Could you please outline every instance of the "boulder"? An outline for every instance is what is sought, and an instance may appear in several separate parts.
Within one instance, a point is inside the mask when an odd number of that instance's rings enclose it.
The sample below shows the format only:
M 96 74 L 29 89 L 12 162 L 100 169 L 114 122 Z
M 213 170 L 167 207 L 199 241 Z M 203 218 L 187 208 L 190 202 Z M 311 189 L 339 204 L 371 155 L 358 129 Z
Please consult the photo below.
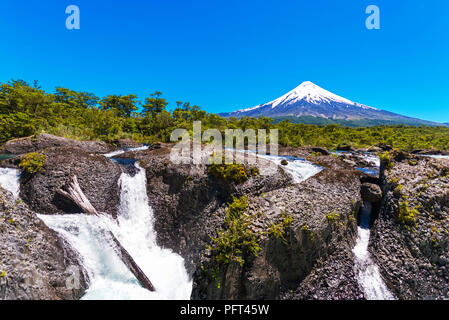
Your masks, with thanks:
M 414 150 L 411 152 L 412 154 L 429 155 L 449 155 L 449 152 L 441 150 L 433 149 L 417 149 L 419 150 Z
M 379 153 L 383 151 L 383 149 L 377 146 L 372 146 L 366 150 L 368 151 L 366 152 L 373 153 Z
M 210 236 L 223 224 L 224 212 L 227 203 L 232 201 L 232 196 L 238 197 L 249 194 L 258 194 L 285 187 L 291 183 L 292 179 L 280 167 L 276 167 L 275 173 L 268 176 L 261 174 L 251 177 L 240 185 L 225 185 L 222 181 L 218 181 L 208 173 L 206 165 L 180 164 L 174 164 L 170 159 L 171 145 L 162 144 L 157 148 L 141 151 L 127 152 L 119 157 L 137 159 L 146 172 L 149 203 L 153 209 L 158 243 L 180 254 L 185 260 L 187 269 L 191 276 L 199 266 L 201 256 L 210 240 Z M 258 166 L 267 166 L 268 160 L 263 160 Z
M 42 134 L 35 136 L 16 139 L 8 141 L 1 149 L 0 152 L 18 155 L 32 152 L 41 151 L 47 148 L 56 147 L 65 147 L 78 148 L 90 153 L 106 153 L 112 151 L 114 148 L 110 145 L 101 141 L 82 141 L 64 138 L 44 133 Z
M 381 187 L 384 194 L 378 217 L 371 232 L 370 249 L 374 259 L 378 264 L 387 284 L 398 299 L 449 299 L 449 288 L 447 284 L 449 280 L 449 237 L 447 221 L 449 220 L 449 197 L 447 191 L 449 187 L 449 160 L 435 159 L 424 157 L 417 157 L 406 161 L 391 161 L 389 168 L 384 168 L 381 174 Z
M 0 187 L 0 275 L 0 300 L 68 300 L 79 299 L 84 293 L 87 287 L 88 278 L 77 254 L 66 242 L 51 230 L 20 200 L 14 200 L 11 194 Z M 79 280 L 78 285 L 71 280 L 76 278 Z M 68 287 L 67 283 L 73 285 Z
M 382 197 L 382 191 L 379 185 L 371 183 L 363 183 L 361 186 L 361 192 L 362 200 L 368 202 L 375 203 L 381 201 Z
M 392 147 L 384 143 L 380 143 L 375 146 L 381 149 L 381 151 L 389 151 L 393 149 Z
M 337 150 L 339 151 L 343 151 L 350 152 L 355 150 L 349 145 L 341 145 L 337 147 Z
M 243 266 L 233 263 L 221 266 L 218 273 L 220 287 L 211 275 L 214 269 L 214 256 L 208 251 L 202 256 L 202 260 L 193 277 L 194 283 L 192 298 L 197 299 L 354 299 L 364 298 L 354 273 L 352 249 L 357 238 L 357 224 L 355 215 L 361 206 L 360 181 L 356 172 L 349 170 L 334 171 L 324 170 L 304 182 L 264 193 L 258 196 L 250 195 L 247 215 L 255 217 L 251 227 L 261 237 L 260 241 L 261 251 L 255 256 L 250 253 L 245 254 Z M 270 232 L 270 226 L 280 223 L 287 216 L 291 216 L 293 220 L 283 240 Z M 217 210 L 217 216 L 223 217 L 224 209 Z M 328 281 L 332 281 L 332 286 L 324 284 Z
M 120 139 L 112 142 L 119 148 L 134 148 L 141 147 L 143 143 L 139 143 L 133 140 L 128 138 L 129 139 Z
M 322 155 L 330 155 L 329 151 L 323 148 L 317 147 L 312 147 L 311 150 L 316 153 L 320 153 Z
M 21 177 L 21 198 L 29 205 L 32 210 L 42 214 L 51 214 L 80 213 L 81 209 L 76 206 L 58 193 L 59 189 L 68 183 L 73 175 L 77 176 L 81 188 L 88 199 L 99 212 L 105 212 L 115 217 L 119 201 L 119 187 L 118 182 L 122 172 L 118 164 L 101 155 L 91 154 L 77 148 L 67 147 L 53 147 L 45 151 L 46 159 L 43 171 L 35 174 L 30 174 L 24 173 Z

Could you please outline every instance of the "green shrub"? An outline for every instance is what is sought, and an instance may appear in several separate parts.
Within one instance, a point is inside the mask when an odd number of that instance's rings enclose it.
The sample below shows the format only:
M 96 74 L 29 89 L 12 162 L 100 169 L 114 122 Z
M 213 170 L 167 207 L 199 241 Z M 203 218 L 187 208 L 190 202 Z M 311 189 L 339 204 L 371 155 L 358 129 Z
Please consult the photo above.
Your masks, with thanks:
M 29 174 L 34 174 L 39 172 L 42 171 L 46 160 L 46 156 L 44 154 L 34 153 L 29 153 L 23 158 L 19 164 L 19 167 Z
M 252 217 L 244 213 L 248 204 L 246 196 L 239 198 L 233 198 L 233 202 L 229 204 L 228 208 L 226 210 L 225 223 L 226 227 L 222 228 L 217 231 L 217 237 L 211 237 L 212 245 L 208 245 L 207 248 L 213 253 L 215 258 L 214 263 L 214 272 L 213 276 L 219 286 L 218 271 L 221 266 L 226 265 L 233 261 L 239 263 L 242 267 L 245 262 L 244 257 L 247 253 L 256 255 L 261 249 L 258 241 L 259 235 L 250 228 L 252 221 Z
M 340 216 L 339 214 L 334 211 L 333 211 L 329 213 L 328 212 L 326 219 L 328 222 L 338 220 Z
M 411 208 L 409 205 L 408 201 L 404 200 L 406 201 L 399 202 L 399 208 L 398 219 L 402 224 L 406 225 L 415 224 L 416 222 L 416 218 L 419 213 L 419 211 L 415 208 Z
M 394 165 L 393 162 L 393 158 L 389 151 L 387 151 L 384 153 L 379 154 L 379 157 L 382 164 L 384 164 L 387 169 L 392 169 Z
M 223 155 L 222 164 L 216 164 L 214 163 L 208 166 L 208 171 L 215 179 L 220 180 L 228 184 L 233 183 L 240 184 L 246 181 L 252 176 L 256 176 L 260 174 L 259 169 L 256 167 L 250 166 L 252 167 L 247 167 L 242 164 L 236 164 L 234 163 L 230 164 L 226 164 L 224 156 Z
M 290 215 L 286 215 L 283 211 L 282 216 L 282 221 L 276 224 L 272 223 L 269 227 L 269 229 L 268 233 L 276 238 L 281 239 L 284 244 L 288 244 L 287 238 L 286 237 L 289 231 L 292 221 L 293 223 L 293 217 Z

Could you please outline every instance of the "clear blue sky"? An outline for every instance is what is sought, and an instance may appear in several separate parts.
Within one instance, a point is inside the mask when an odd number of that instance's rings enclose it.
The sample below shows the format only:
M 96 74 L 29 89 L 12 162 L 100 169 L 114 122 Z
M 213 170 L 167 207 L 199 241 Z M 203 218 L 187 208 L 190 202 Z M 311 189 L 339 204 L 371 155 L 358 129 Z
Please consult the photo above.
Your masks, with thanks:
M 141 98 L 159 89 L 172 106 L 176 100 L 189 101 L 210 112 L 222 112 L 252 106 L 272 100 L 287 92 L 307 79 L 337 94 L 361 103 L 414 117 L 449 123 L 449 0 L 410 1 L 392 0 L 307 0 L 157 0 L 108 1 L 92 0 L 37 0 L 29 1 L 3 0 L 0 9 L 0 82 L 12 79 L 38 80 L 45 89 L 52 91 L 58 85 L 99 95 L 135 93 Z M 81 30 L 70 31 L 65 28 L 65 7 L 71 4 L 78 5 L 81 11 Z M 365 25 L 365 8 L 370 4 L 378 5 L 381 15 L 381 30 L 366 30 Z

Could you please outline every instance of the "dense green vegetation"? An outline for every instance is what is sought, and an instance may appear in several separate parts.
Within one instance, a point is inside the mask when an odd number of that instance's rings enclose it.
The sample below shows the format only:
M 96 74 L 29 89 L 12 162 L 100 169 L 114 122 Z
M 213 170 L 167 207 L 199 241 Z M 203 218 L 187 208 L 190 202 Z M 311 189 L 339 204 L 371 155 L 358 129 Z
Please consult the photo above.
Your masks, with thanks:
M 43 170 L 45 164 L 46 158 L 47 157 L 43 154 L 36 153 L 32 152 L 34 153 L 30 153 L 23 157 L 23 158 L 19 164 L 19 167 L 25 171 L 30 174 L 34 174 L 39 172 Z
M 169 141 L 171 132 L 177 128 L 184 128 L 191 131 L 195 120 L 202 120 L 202 130 L 215 128 L 223 132 L 226 128 L 257 129 L 279 129 L 279 141 L 281 145 L 292 146 L 312 145 L 335 149 L 340 145 L 350 145 L 354 147 L 367 147 L 380 143 L 385 143 L 394 147 L 407 150 L 432 148 L 449 150 L 449 127 L 419 127 L 399 125 L 389 126 L 347 127 L 336 124 L 328 124 L 320 126 L 311 124 L 298 124 L 285 120 L 276 123 L 270 118 L 258 118 L 226 119 L 214 114 L 208 114 L 197 106 L 178 101 L 172 110 L 167 109 L 168 103 L 159 91 L 151 94 L 142 101 L 135 95 L 111 95 L 100 98 L 91 93 L 74 91 L 66 88 L 57 87 L 54 93 L 46 93 L 36 82 L 32 85 L 20 80 L 0 84 L 0 144 L 14 138 L 34 135 L 43 132 L 80 140 L 97 139 L 112 142 L 121 138 L 130 138 L 140 142 Z
M 286 215 L 285 212 L 282 212 L 282 220 L 278 223 L 271 223 L 268 230 L 268 234 L 269 234 L 282 241 L 285 245 L 288 245 L 288 241 L 287 236 L 294 218 L 290 215 Z M 304 228 L 303 226 L 303 230 L 305 231 Z M 309 231 L 308 228 L 307 231 Z
M 420 125 L 416 120 L 411 118 L 409 119 L 405 118 L 400 121 L 389 120 L 375 119 L 356 119 L 352 120 L 340 119 L 335 119 L 323 118 L 311 116 L 285 116 L 281 117 L 273 117 L 275 123 L 278 123 L 282 121 L 287 120 L 293 123 L 313 124 L 322 126 L 327 125 L 335 124 L 347 127 L 360 127 L 375 126 L 386 125 L 390 126 L 403 124 L 415 126 Z
M 247 167 L 242 164 L 234 163 L 225 164 L 225 156 L 222 156 L 222 163 L 213 163 L 208 166 L 208 172 L 216 179 L 227 184 L 233 183 L 238 184 L 242 183 L 249 179 L 252 176 L 256 176 L 260 173 L 258 168 L 253 166 Z
M 212 244 L 207 247 L 213 254 L 215 258 L 214 261 L 213 274 L 218 286 L 220 282 L 218 278 L 218 273 L 221 266 L 227 265 L 232 262 L 235 262 L 242 266 L 244 265 L 245 261 L 244 257 L 248 254 L 257 255 L 261 248 L 258 242 L 260 236 L 250 228 L 253 217 L 245 213 L 248 206 L 248 200 L 245 196 L 240 198 L 233 198 L 233 202 L 229 203 L 224 221 L 226 227 L 217 230 L 217 237 L 211 238 Z
M 398 203 L 399 207 L 398 219 L 402 224 L 407 225 L 415 224 L 417 215 L 419 214 L 419 211 L 415 208 L 410 206 L 407 200 L 403 200 L 405 201 L 401 201 Z

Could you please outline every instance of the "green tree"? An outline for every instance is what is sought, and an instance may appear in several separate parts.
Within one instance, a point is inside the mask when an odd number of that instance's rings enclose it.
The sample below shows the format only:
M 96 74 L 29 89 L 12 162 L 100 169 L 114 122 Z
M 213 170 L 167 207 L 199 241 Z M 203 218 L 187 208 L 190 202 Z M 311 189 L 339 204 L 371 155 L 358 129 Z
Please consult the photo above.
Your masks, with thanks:
M 105 97 L 100 101 L 100 105 L 103 110 L 111 110 L 113 109 L 117 111 L 120 116 L 128 118 L 132 115 L 133 112 L 137 110 L 137 96 L 133 94 L 123 96 L 119 95 L 109 95 Z

